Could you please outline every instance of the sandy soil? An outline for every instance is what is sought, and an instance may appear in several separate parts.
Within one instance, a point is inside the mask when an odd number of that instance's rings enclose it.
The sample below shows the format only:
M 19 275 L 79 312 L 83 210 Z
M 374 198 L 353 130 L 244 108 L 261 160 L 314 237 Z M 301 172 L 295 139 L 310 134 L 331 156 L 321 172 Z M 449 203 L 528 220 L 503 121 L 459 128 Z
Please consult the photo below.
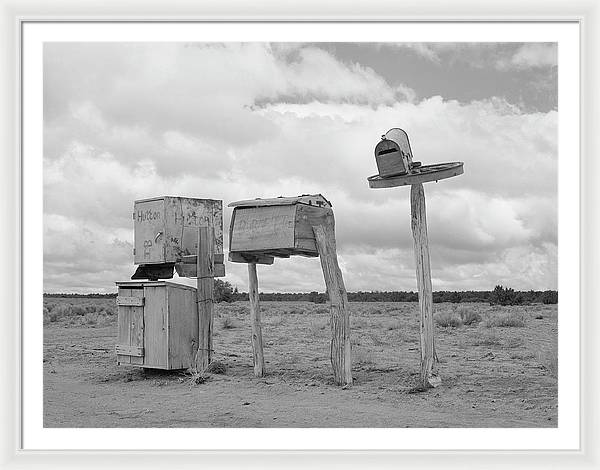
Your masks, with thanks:
M 114 348 L 117 332 L 115 315 L 104 325 L 74 326 L 63 320 L 44 325 L 44 427 L 557 427 L 557 384 L 556 373 L 557 305 L 537 305 L 518 307 L 491 307 L 484 304 L 435 304 L 435 311 L 474 310 L 482 316 L 482 321 L 473 325 L 450 328 L 436 327 L 436 342 L 442 386 L 422 393 L 413 393 L 417 378 L 419 360 L 418 303 L 351 303 L 354 385 L 346 390 L 334 385 L 328 356 L 329 342 L 328 310 L 326 306 L 307 303 L 262 303 L 267 376 L 261 379 L 253 377 L 248 303 L 239 302 L 232 304 L 218 304 L 215 314 L 215 359 L 227 365 L 226 374 L 210 375 L 205 383 L 195 385 L 186 372 L 147 371 L 129 366 L 117 366 Z M 525 327 L 490 327 L 490 320 L 509 311 L 524 315 Z

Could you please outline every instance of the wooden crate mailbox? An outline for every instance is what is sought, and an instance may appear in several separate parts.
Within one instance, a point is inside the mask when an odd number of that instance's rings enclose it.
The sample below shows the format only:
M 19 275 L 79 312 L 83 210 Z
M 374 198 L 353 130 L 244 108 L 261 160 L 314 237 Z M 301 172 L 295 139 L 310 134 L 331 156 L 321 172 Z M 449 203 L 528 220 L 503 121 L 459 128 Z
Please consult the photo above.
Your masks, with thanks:
M 411 225 L 415 259 L 421 321 L 420 322 L 420 343 L 421 351 L 420 380 L 422 388 L 435 387 L 442 382 L 434 367 L 435 350 L 433 321 L 431 272 L 426 217 L 425 197 L 423 183 L 441 180 L 463 174 L 463 162 L 451 162 L 424 166 L 419 162 L 414 162 L 407 133 L 400 128 L 392 128 L 385 134 L 375 148 L 375 158 L 379 174 L 367 178 L 370 188 L 386 188 L 411 185 Z
M 234 262 L 246 262 L 252 260 L 266 264 L 271 264 L 274 257 L 288 257 L 292 255 L 315 257 L 319 255 L 313 230 L 313 223 L 320 217 L 324 217 L 331 208 L 330 202 L 320 195 L 304 195 L 296 197 L 282 197 L 270 199 L 257 199 L 234 202 L 228 205 L 234 208 L 230 228 L 230 260 Z
M 175 283 L 171 281 L 127 281 L 115 283 L 118 287 L 118 336 L 116 351 L 118 363 L 156 369 L 185 369 L 193 366 L 198 345 L 198 317 L 196 309 L 196 288 Z
M 190 367 L 194 370 L 204 370 L 210 362 L 212 351 L 212 338 L 214 277 L 225 276 L 223 253 L 223 217 L 221 200 L 164 196 L 134 201 L 134 263 L 139 266 L 132 277 L 134 281 L 149 279 L 145 282 L 120 282 L 118 299 L 119 321 L 117 356 L 119 364 L 130 364 L 150 368 L 177 369 Z M 197 277 L 197 288 L 175 283 L 157 280 L 173 278 L 174 268 L 181 277 Z
M 198 228 L 204 226 L 211 227 L 214 232 L 214 249 L 215 277 L 225 276 L 223 260 L 223 221 L 222 200 L 166 196 L 135 201 L 133 214 L 134 226 L 134 264 L 139 265 L 132 279 L 167 279 L 173 277 L 174 267 L 181 277 L 196 277 L 196 256 L 198 248 Z
M 331 347 L 331 361 L 335 384 L 347 385 L 352 383 L 349 315 L 347 296 L 340 268 L 337 260 L 333 211 L 331 203 L 324 197 L 320 194 L 266 199 L 256 199 L 234 202 L 228 205 L 234 208 L 231 220 L 230 237 L 229 261 L 248 263 L 250 310 L 252 329 L 252 342 L 254 369 L 255 376 L 263 376 L 265 367 L 262 340 L 262 334 L 258 287 L 257 264 L 273 264 L 274 258 L 288 258 L 294 255 L 313 257 L 319 256 L 330 303 L 332 332 Z

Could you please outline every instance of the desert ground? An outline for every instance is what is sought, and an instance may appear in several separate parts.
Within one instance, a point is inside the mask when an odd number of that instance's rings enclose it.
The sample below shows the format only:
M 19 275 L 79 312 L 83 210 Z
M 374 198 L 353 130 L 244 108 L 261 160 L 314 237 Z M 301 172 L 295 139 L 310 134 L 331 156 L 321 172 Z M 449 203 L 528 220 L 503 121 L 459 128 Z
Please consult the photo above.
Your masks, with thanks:
M 436 345 L 441 386 L 420 393 L 416 390 L 419 361 L 419 322 L 418 303 L 350 303 L 354 386 L 343 388 L 333 385 L 329 355 L 329 313 L 327 305 L 304 302 L 261 302 L 267 375 L 261 379 L 253 376 L 248 302 L 222 303 L 215 305 L 214 330 L 215 361 L 220 365 L 199 384 L 188 371 L 150 371 L 117 364 L 114 349 L 117 336 L 117 320 L 115 299 L 44 298 L 44 427 L 557 427 L 557 306 L 538 304 L 504 307 L 480 303 L 434 304 Z

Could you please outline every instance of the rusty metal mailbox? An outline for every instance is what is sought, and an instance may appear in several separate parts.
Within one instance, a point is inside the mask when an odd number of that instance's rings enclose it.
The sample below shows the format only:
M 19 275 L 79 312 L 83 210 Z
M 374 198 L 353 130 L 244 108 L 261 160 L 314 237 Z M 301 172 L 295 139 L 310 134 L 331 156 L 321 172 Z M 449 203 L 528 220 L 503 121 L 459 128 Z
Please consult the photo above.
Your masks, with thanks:
M 375 157 L 380 176 L 385 177 L 399 175 L 404 175 L 410 172 L 411 167 L 413 163 L 413 158 L 408 136 L 404 130 L 397 128 L 393 128 L 383 135 L 381 141 L 375 146 Z

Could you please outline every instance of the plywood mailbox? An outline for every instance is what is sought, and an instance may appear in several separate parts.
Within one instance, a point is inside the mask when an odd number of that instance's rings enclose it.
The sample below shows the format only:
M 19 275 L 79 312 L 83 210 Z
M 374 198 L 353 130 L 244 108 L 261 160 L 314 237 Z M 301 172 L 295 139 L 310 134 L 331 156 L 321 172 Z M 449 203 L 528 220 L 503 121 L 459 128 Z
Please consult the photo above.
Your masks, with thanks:
M 347 295 L 337 259 L 333 211 L 331 203 L 320 194 L 306 195 L 295 197 L 282 197 L 267 199 L 252 199 L 230 203 L 229 206 L 234 208 L 230 228 L 230 246 L 229 261 L 248 263 L 250 312 L 252 331 L 252 343 L 254 370 L 255 376 L 263 377 L 265 365 L 262 341 L 261 317 L 258 286 L 257 264 L 273 264 L 274 258 L 288 258 L 295 255 L 320 258 L 322 270 L 330 301 L 331 329 L 332 334 L 330 354 L 335 384 L 352 385 L 349 313 Z
M 118 364 L 127 364 L 146 368 L 167 369 L 184 369 L 193 366 L 198 345 L 198 317 L 196 309 L 196 288 L 169 281 L 126 281 L 115 283 L 118 287 L 118 336 L 116 351 Z
M 223 260 L 223 213 L 221 200 L 165 196 L 134 201 L 133 215 L 134 225 L 134 263 L 139 266 L 132 279 L 167 279 L 173 277 L 173 267 L 181 277 L 196 277 L 196 257 L 198 246 L 198 228 L 204 226 L 210 227 L 214 232 L 215 277 L 225 276 Z
M 331 203 L 321 195 L 317 195 L 304 195 L 296 197 L 283 197 L 268 199 L 258 199 L 239 201 L 228 205 L 234 208 L 230 228 L 230 260 L 234 262 L 245 262 L 252 261 L 264 264 L 271 264 L 275 256 L 285 258 L 294 255 L 313 257 L 319 256 L 313 229 L 314 221 L 331 210 Z

